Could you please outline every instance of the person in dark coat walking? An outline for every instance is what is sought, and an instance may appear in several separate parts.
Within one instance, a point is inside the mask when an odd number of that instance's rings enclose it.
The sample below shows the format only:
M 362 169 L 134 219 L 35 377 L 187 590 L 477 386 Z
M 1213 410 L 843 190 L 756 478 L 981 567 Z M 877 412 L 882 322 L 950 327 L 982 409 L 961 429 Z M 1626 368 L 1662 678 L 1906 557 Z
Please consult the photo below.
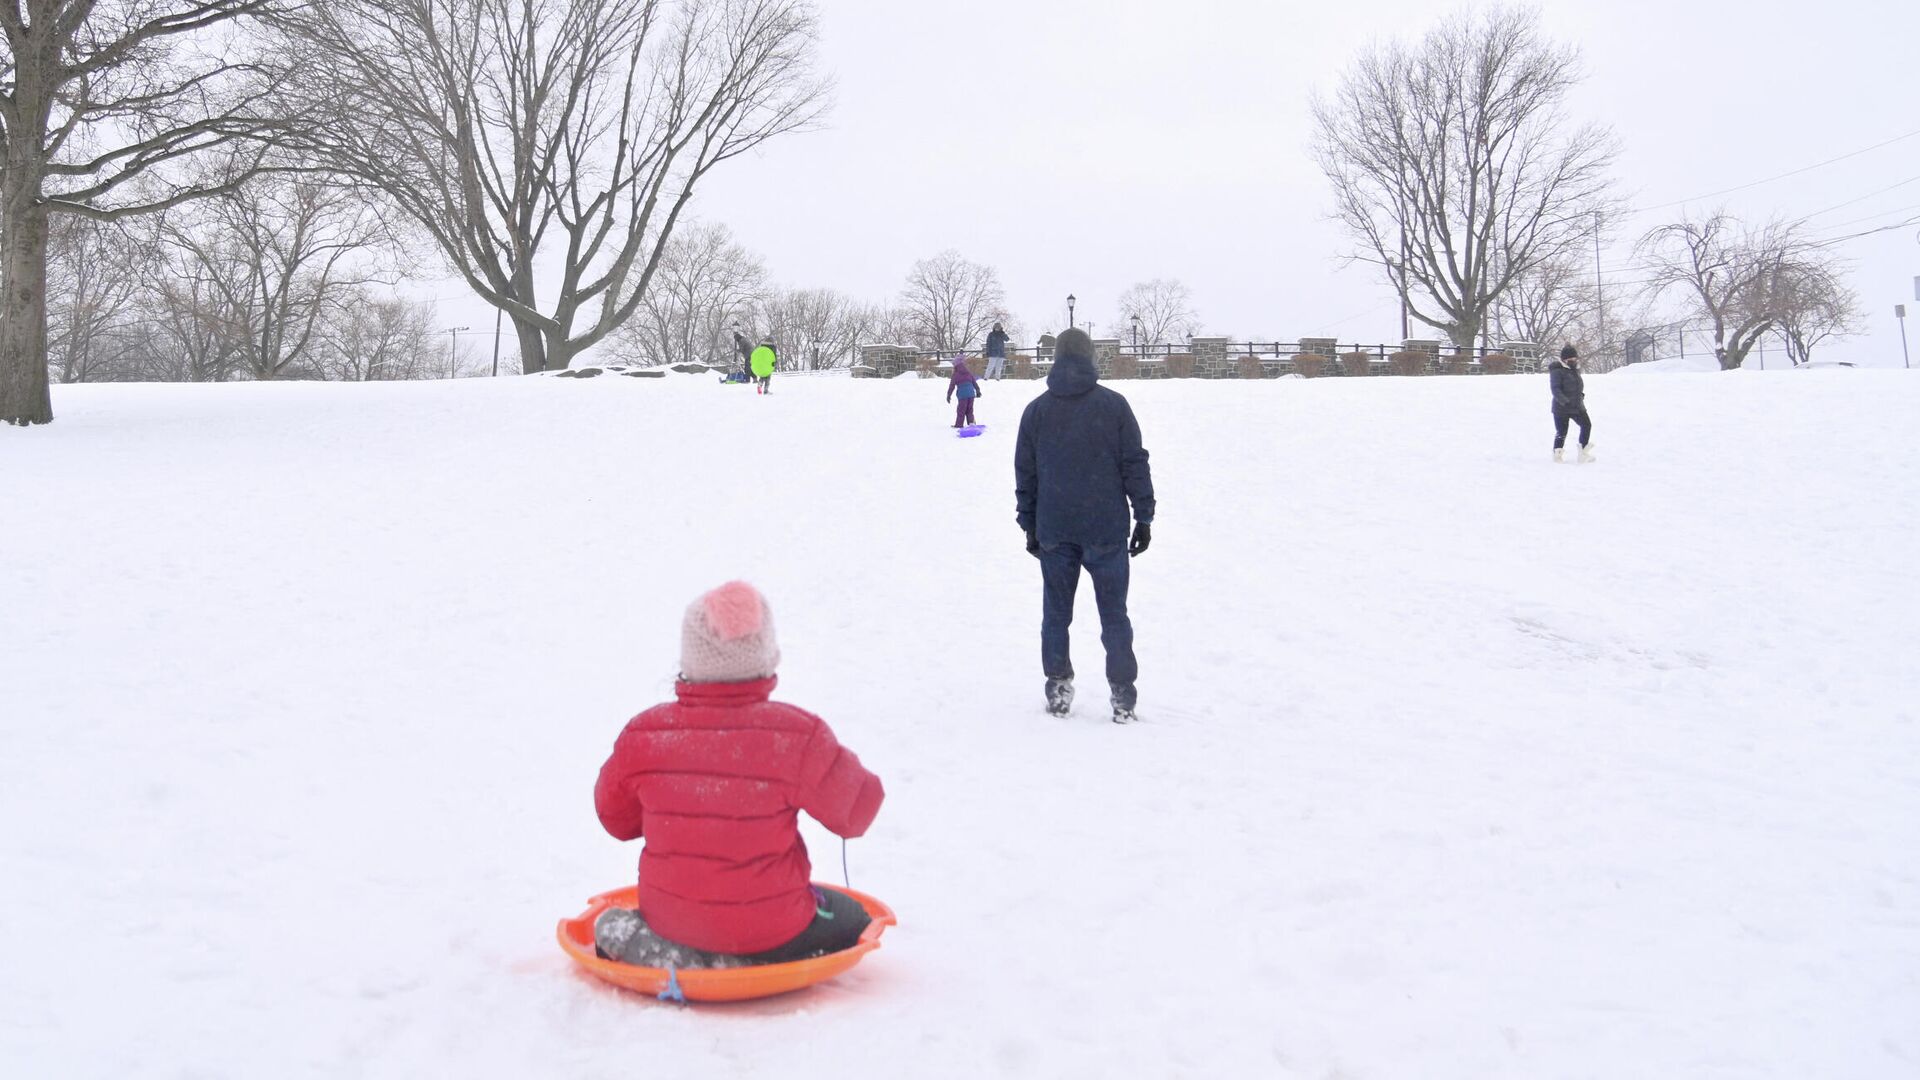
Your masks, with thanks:
M 751 357 L 755 347 L 736 325 L 732 330 L 734 342 L 739 356 L 739 373 L 742 381 L 750 381 L 752 377 L 751 372 Z
M 1085 332 L 1072 328 L 1059 337 L 1047 391 L 1030 403 L 1022 415 L 1015 448 L 1017 522 L 1026 534 L 1027 551 L 1040 560 L 1043 577 L 1042 657 L 1049 713 L 1065 717 L 1074 697 L 1069 635 L 1078 581 L 1083 568 L 1092 579 L 1100 618 L 1114 723 L 1135 720 L 1137 667 L 1127 603 L 1131 558 L 1148 550 L 1155 503 L 1148 456 L 1133 412 L 1123 395 L 1098 385 L 1091 340 Z
M 1556 462 L 1564 462 L 1564 446 L 1570 423 L 1577 423 L 1579 430 L 1579 446 L 1578 463 L 1590 463 L 1596 461 L 1590 450 L 1591 421 L 1584 403 L 1584 379 L 1579 367 L 1579 356 L 1576 348 L 1569 343 L 1562 349 L 1559 359 L 1550 362 L 1549 370 L 1553 417 L 1555 425 L 1554 458 Z

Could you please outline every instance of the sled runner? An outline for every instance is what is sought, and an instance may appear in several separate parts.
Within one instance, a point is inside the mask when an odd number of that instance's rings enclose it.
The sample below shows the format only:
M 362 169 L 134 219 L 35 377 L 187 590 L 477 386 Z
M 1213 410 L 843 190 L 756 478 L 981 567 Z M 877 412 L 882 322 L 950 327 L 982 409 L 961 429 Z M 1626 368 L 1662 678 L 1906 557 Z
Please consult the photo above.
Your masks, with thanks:
M 559 921 L 556 935 L 561 946 L 587 973 L 619 987 L 669 1000 L 708 1002 L 742 1001 L 795 991 L 846 972 L 879 946 L 882 932 L 898 921 L 890 908 L 875 897 L 849 889 L 840 889 L 860 903 L 873 920 L 850 949 L 800 961 L 723 969 L 665 969 L 636 966 L 600 958 L 595 952 L 594 925 L 600 913 L 610 907 L 634 907 L 638 887 L 630 886 L 593 896 L 583 914 Z

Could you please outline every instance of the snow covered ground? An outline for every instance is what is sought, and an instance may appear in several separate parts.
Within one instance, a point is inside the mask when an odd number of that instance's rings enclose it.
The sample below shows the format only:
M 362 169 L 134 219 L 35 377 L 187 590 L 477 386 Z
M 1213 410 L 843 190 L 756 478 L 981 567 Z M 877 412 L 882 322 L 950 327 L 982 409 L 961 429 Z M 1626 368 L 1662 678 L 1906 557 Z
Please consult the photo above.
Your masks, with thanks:
M 1145 724 L 1107 724 L 1094 678 L 1071 721 L 1041 713 L 1038 573 L 1012 523 L 1010 437 L 1031 385 L 990 384 L 981 439 L 951 439 L 939 383 L 782 378 L 768 399 L 703 378 L 59 388 L 53 428 L 0 432 L 0 1073 L 10 1077 L 1264 1076 L 1309 1078 L 1910 1078 L 1920 1074 L 1920 576 L 1914 565 L 1920 484 L 1910 432 L 1920 380 L 1903 371 L 1832 371 L 1590 378 L 1599 465 L 1552 466 L 1541 377 L 1126 384 L 1153 451 L 1161 514 L 1134 586 Z M 631 877 L 637 852 L 602 835 L 590 810 L 592 777 L 626 716 L 670 694 L 681 608 L 702 589 L 742 575 L 767 590 L 784 638 L 783 698 L 822 713 L 889 786 L 874 833 L 851 846 L 851 882 L 895 904 L 903 922 L 853 974 L 813 991 L 744 1007 L 680 1009 L 621 994 L 577 975 L 551 939 L 554 920 Z M 1076 649 L 1083 677 L 1100 671 L 1089 588 Z M 811 831 L 819 878 L 840 878 L 839 844 Z

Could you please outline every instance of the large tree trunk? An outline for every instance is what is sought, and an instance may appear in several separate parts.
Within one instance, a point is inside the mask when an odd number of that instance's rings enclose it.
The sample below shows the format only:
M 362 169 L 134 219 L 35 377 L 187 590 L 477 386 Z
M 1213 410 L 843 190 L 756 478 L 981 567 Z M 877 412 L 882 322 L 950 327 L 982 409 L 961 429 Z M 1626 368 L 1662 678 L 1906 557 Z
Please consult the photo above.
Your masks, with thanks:
M 512 319 L 515 334 L 519 344 L 522 374 L 532 374 L 545 370 L 546 341 L 543 331 L 536 325 Z
M 0 188 L 0 204 L 4 209 L 4 227 L 0 229 L 0 421 L 18 425 L 51 423 L 52 417 L 47 364 L 47 264 L 48 214 L 38 195 L 37 177 L 23 168 Z

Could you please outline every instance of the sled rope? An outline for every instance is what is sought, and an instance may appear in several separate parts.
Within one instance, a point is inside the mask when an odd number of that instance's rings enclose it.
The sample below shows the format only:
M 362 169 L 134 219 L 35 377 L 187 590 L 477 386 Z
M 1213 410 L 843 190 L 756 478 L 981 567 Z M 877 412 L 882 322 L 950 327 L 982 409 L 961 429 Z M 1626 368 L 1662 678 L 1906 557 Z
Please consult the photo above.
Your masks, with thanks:
M 671 1001 L 685 1006 L 687 1000 L 677 979 L 677 973 L 674 963 L 668 962 L 667 969 L 669 977 L 666 989 L 657 995 L 657 999 L 663 1001 Z
M 850 874 L 848 870 L 847 851 L 848 841 L 843 836 L 842 841 L 843 871 L 843 881 L 848 889 L 851 890 L 850 879 Z

